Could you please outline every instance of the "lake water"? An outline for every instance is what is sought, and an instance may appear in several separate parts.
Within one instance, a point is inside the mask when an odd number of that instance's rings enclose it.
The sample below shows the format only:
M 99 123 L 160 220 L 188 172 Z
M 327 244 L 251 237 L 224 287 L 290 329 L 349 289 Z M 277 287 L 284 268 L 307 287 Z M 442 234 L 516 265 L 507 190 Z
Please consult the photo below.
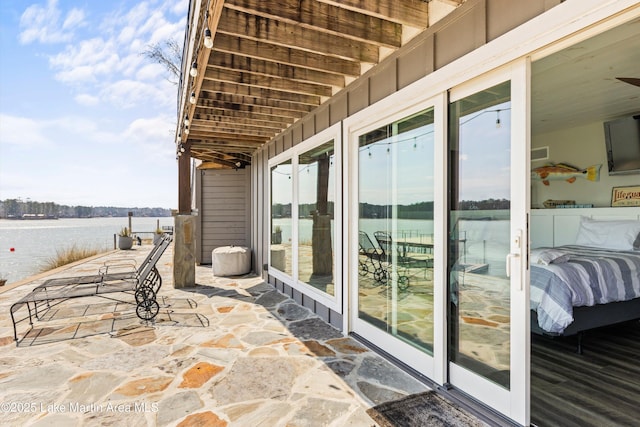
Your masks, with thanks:
M 74 246 L 110 250 L 114 248 L 114 237 L 122 227 L 128 226 L 128 217 L 113 218 L 64 219 L 54 220 L 0 220 L 0 276 L 8 279 L 8 283 L 18 281 L 40 272 L 46 261 L 56 256 L 56 252 Z M 462 223 L 460 228 L 468 240 L 465 250 L 467 258 L 465 262 L 487 263 L 496 272 L 504 268 L 504 255 L 509 249 L 501 246 L 495 248 L 494 241 L 508 242 L 508 221 L 472 221 L 467 223 Z M 153 218 L 132 217 L 132 227 L 134 232 L 139 232 L 142 238 L 149 238 L 159 222 L 160 226 L 174 226 L 173 217 Z M 414 236 L 433 233 L 433 222 L 424 220 L 399 220 L 397 229 Z M 361 227 L 373 238 L 373 231 L 386 229 L 386 220 L 366 219 L 361 221 Z M 312 220 L 300 220 L 300 231 L 302 240 L 311 240 Z M 292 233 L 287 221 L 276 219 L 273 223 L 283 225 L 283 241 L 289 241 Z
M 8 220 L 0 219 L 0 277 L 6 278 L 10 284 L 40 272 L 44 264 L 50 259 L 55 257 L 58 251 L 64 250 L 75 245 L 79 248 L 93 248 L 106 251 L 114 248 L 114 236 L 124 227 L 128 227 L 128 217 L 102 218 L 43 220 Z M 141 238 L 151 238 L 159 222 L 159 226 L 174 226 L 174 217 L 150 218 L 132 217 L 132 228 L 134 232 L 138 232 Z
M 464 213 L 470 218 L 459 221 L 456 229 L 460 239 L 464 239 L 462 246 L 462 263 L 487 264 L 491 275 L 505 275 L 505 257 L 509 250 L 509 220 L 500 219 L 509 212 L 496 211 L 492 212 L 496 219 L 490 221 L 481 219 L 489 216 L 486 211 Z M 395 233 L 400 240 L 407 238 L 431 240 L 433 233 L 433 220 L 401 219 L 397 221 Z M 388 230 L 388 221 L 384 219 L 360 219 L 359 224 L 360 230 L 365 231 L 374 242 L 374 232 L 380 230 Z M 311 241 L 313 220 L 309 219 L 299 219 L 299 232 L 301 241 Z M 273 220 L 274 225 L 280 225 L 282 229 L 282 242 L 291 242 L 291 222 L 289 218 L 277 218 Z M 478 219 L 473 219 L 473 214 Z

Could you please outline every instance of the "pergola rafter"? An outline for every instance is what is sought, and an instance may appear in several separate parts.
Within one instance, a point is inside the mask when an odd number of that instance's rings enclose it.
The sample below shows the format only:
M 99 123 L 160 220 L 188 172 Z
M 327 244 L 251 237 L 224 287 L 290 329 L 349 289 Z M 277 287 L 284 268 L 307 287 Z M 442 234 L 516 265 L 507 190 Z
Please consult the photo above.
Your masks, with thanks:
M 190 7 L 200 4 L 200 10 L 192 10 L 187 38 L 190 42 L 188 54 L 183 63 L 182 95 L 179 102 L 180 118 L 189 118 L 190 128 L 187 135 L 181 122 L 176 130 L 178 141 L 189 148 L 188 155 L 206 162 L 213 162 L 223 167 L 236 167 L 239 161 L 243 166 L 250 163 L 252 153 L 341 90 L 391 51 L 400 47 L 419 31 L 428 27 L 430 2 L 444 4 L 453 9 L 463 0 L 285 0 L 267 3 L 260 0 L 193 0 Z M 212 31 L 213 45 L 210 49 L 203 46 L 203 34 L 206 27 Z M 189 77 L 189 68 L 194 59 L 198 65 L 198 76 Z M 188 99 L 192 91 L 197 102 L 193 105 Z

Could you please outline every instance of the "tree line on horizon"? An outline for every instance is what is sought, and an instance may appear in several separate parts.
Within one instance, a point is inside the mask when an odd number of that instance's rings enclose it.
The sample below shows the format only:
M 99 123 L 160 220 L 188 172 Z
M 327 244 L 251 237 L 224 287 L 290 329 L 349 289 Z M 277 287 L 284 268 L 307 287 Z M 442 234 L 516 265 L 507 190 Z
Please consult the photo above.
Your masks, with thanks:
M 422 219 L 433 220 L 434 205 L 433 201 L 422 202 L 405 205 L 381 205 L 366 203 L 360 203 L 359 212 L 360 218 L 392 218 L 394 209 L 397 218 L 402 219 Z M 470 201 L 465 200 L 459 202 L 456 210 L 463 211 L 486 210 L 504 210 L 510 208 L 510 201 L 505 199 L 486 199 L 488 200 Z M 273 204 L 271 210 L 272 217 L 291 217 L 291 203 L 287 204 Z M 316 209 L 315 204 L 301 204 L 299 207 L 299 218 L 307 217 Z M 328 201 L 329 212 L 333 212 L 333 202 Z
M 28 199 L 24 201 L 20 199 L 8 199 L 0 201 L 0 218 L 21 218 L 25 215 L 31 215 L 44 216 L 50 218 L 81 218 L 104 217 L 127 217 L 130 211 L 136 217 L 166 217 L 171 216 L 171 209 L 153 207 L 155 208 L 136 208 L 101 206 L 97 207 L 89 206 L 77 206 L 61 205 L 54 202 L 42 202 L 32 201 Z

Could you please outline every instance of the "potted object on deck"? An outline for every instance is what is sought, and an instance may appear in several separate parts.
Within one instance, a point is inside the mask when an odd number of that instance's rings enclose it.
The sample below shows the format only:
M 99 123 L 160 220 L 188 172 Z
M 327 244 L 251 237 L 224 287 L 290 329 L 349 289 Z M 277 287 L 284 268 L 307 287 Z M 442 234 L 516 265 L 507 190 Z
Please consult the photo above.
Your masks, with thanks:
M 280 226 L 275 226 L 274 233 L 273 231 L 272 236 L 271 243 L 274 244 L 280 244 L 282 241 L 282 230 Z
M 117 234 L 119 235 L 118 244 L 119 249 L 123 250 L 127 250 L 132 248 L 133 244 L 133 239 L 130 231 L 127 227 L 123 227 L 119 233 Z
M 164 232 L 163 231 L 161 228 L 157 228 L 154 233 L 153 240 L 153 244 L 156 245 L 160 240 L 161 239 Z

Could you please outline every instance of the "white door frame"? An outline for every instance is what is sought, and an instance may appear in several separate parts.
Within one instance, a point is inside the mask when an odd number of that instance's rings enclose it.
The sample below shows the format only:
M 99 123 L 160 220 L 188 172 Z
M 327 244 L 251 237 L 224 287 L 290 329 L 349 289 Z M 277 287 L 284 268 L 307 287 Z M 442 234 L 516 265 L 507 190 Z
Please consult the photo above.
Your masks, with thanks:
M 434 363 L 434 360 L 443 360 L 446 354 L 444 347 L 446 329 L 439 325 L 443 323 L 445 318 L 444 305 L 435 302 L 445 299 L 444 288 L 435 284 L 444 279 L 443 272 L 435 267 L 446 263 L 443 250 L 434 250 L 434 328 L 433 356 L 414 347 L 359 319 L 357 307 L 358 301 L 358 217 L 356 213 L 344 221 L 344 245 L 346 252 L 345 282 L 350 284 L 348 297 L 345 302 L 344 330 L 357 333 L 370 341 L 383 350 L 397 357 L 417 371 L 442 385 L 445 379 L 442 363 Z M 438 160 L 444 155 L 444 132 L 446 113 L 446 97 L 443 92 L 434 96 L 413 97 L 411 103 L 407 103 L 407 98 L 396 96 L 389 97 L 344 120 L 343 125 L 344 171 L 343 175 L 348 183 L 343 192 L 345 204 L 349 212 L 357 213 L 359 209 L 358 190 L 358 137 L 369 131 L 429 108 L 434 107 L 434 177 L 436 181 L 446 174 L 444 163 Z M 434 248 L 444 248 L 445 237 L 438 223 L 444 224 L 444 211 L 435 209 L 434 214 Z M 437 185 L 434 188 L 434 206 L 442 205 L 445 196 L 444 189 Z
M 506 81 L 511 81 L 511 145 L 510 234 L 511 238 L 509 263 L 507 267 L 511 272 L 510 313 L 510 386 L 508 390 L 452 362 L 448 366 L 450 383 L 454 386 L 523 425 L 529 425 L 530 335 L 529 292 L 527 267 L 528 253 L 528 218 L 530 206 L 530 188 L 528 171 L 530 146 L 530 58 L 522 58 L 504 67 L 451 89 L 449 102 L 453 102 Z

